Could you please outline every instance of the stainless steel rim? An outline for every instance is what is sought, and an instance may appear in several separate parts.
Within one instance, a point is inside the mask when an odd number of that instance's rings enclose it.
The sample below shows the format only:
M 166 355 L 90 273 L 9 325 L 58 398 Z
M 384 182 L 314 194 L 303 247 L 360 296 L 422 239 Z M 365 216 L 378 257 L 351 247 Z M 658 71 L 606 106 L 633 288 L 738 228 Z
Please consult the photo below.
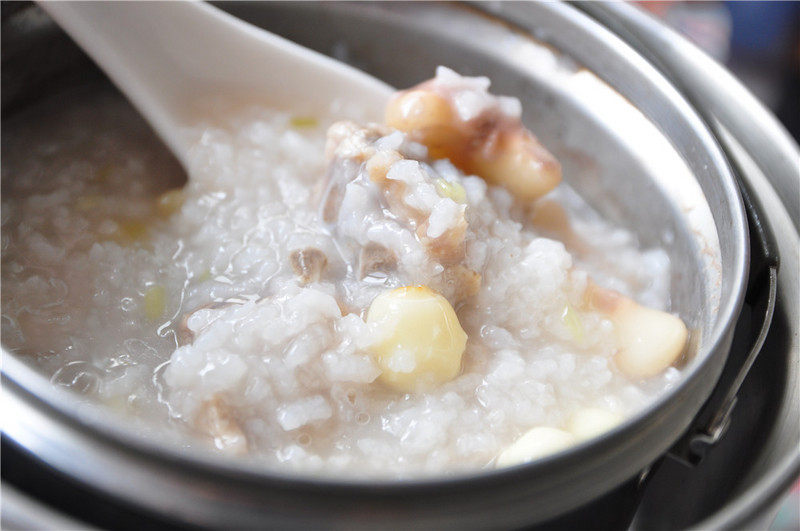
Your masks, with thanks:
M 536 9 L 548 11 L 551 15 L 594 35 L 601 35 L 607 45 L 648 76 L 657 80 L 667 99 L 678 108 L 703 146 L 709 153 L 725 188 L 737 234 L 733 288 L 725 298 L 712 333 L 713 339 L 700 354 L 704 362 L 675 389 L 665 394 L 638 416 L 597 441 L 575 447 L 571 451 L 522 467 L 507 470 L 486 472 L 453 478 L 409 481 L 399 483 L 395 481 L 361 481 L 312 479 L 255 471 L 245 463 L 233 463 L 214 457 L 187 456 L 172 448 L 145 440 L 129 430 L 117 419 L 98 408 L 81 407 L 75 416 L 75 400 L 69 393 L 51 387 L 48 381 L 17 360 L 6 354 L 3 368 L 4 394 L 14 400 L 21 400 L 35 408 L 49 411 L 60 422 L 100 442 L 142 459 L 150 459 L 172 468 L 254 483 L 265 480 L 299 489 L 347 489 L 400 495 L 409 489 L 457 489 L 466 485 L 482 484 L 488 486 L 496 481 L 528 475 L 536 475 L 538 471 L 555 470 L 563 463 L 585 453 L 590 447 L 601 446 L 622 435 L 631 436 L 640 419 L 652 417 L 679 394 L 698 384 L 698 374 L 702 367 L 710 362 L 714 350 L 723 348 L 741 306 L 747 265 L 747 244 L 742 204 L 726 164 L 713 139 L 691 108 L 671 86 L 645 61 L 608 31 L 567 5 L 550 4 Z M 528 13 L 524 4 L 505 4 L 500 6 L 498 15 L 523 20 L 534 18 Z M 47 448 L 42 447 L 42 456 L 47 460 Z M 7 430 L 8 424 L 4 419 L 2 429 Z

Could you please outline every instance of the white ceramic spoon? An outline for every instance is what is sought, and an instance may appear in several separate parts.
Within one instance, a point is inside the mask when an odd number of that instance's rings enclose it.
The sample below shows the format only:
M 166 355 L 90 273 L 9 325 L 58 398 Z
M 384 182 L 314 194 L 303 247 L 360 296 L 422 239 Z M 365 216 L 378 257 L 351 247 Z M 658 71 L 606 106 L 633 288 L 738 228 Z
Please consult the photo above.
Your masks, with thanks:
M 353 118 L 382 121 L 384 109 L 392 88 L 362 72 L 251 25 L 203 2 L 194 1 L 146 2 L 131 1 L 117 2 L 78 2 L 44 1 L 39 4 L 92 58 L 138 109 L 186 168 L 189 145 L 183 130 L 211 109 L 202 106 L 213 99 L 222 97 L 226 102 L 260 103 L 308 115 L 326 114 L 333 107 L 341 118 L 357 110 L 361 113 Z

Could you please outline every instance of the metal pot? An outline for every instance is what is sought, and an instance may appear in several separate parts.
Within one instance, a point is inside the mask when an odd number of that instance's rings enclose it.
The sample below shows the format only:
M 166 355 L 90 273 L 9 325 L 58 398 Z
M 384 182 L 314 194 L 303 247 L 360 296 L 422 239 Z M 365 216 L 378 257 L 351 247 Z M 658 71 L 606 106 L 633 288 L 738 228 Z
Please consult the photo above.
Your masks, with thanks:
M 145 442 L 105 410 L 82 405 L 12 356 L 4 352 L 3 379 L 7 415 L 2 419 L 4 437 L 62 473 L 113 498 L 171 520 L 211 526 L 358 527 L 514 527 L 541 522 L 580 507 L 641 474 L 680 438 L 711 394 L 725 365 L 743 298 L 749 260 L 745 215 L 740 193 L 718 144 L 694 109 L 660 72 L 619 38 L 576 8 L 565 4 L 492 4 L 488 8 L 523 25 L 523 29 L 508 26 L 485 11 L 446 4 L 277 4 L 225 3 L 223 9 L 324 53 L 345 53 L 347 60 L 396 86 L 408 86 L 430 75 L 437 64 L 446 64 L 462 72 L 490 75 L 496 91 L 521 97 L 528 121 L 563 162 L 567 179 L 604 215 L 635 230 L 645 244 L 665 245 L 674 264 L 672 306 L 692 328 L 692 350 L 682 382 L 637 416 L 602 437 L 558 455 L 512 469 L 449 479 L 394 482 L 337 481 L 276 475 L 218 459 L 180 454 L 176 449 Z M 41 97 L 101 79 L 88 62 L 37 9 L 26 9 L 3 19 L 3 112 L 7 115 Z M 531 39 L 531 35 L 558 51 L 553 55 Z M 29 60 L 37 52 L 50 59 L 47 63 Z

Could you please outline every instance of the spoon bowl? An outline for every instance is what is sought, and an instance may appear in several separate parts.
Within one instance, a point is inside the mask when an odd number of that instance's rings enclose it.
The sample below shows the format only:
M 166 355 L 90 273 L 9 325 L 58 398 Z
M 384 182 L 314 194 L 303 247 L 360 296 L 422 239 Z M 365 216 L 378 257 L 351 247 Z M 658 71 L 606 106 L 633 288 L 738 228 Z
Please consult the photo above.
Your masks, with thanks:
M 48 13 L 105 72 L 147 120 L 186 169 L 189 144 L 183 130 L 212 111 L 210 102 L 222 99 L 228 104 L 254 102 L 307 115 L 330 115 L 380 121 L 392 88 L 367 74 L 249 24 L 206 3 L 198 1 L 161 2 L 71 2 L 47 1 L 40 4 Z

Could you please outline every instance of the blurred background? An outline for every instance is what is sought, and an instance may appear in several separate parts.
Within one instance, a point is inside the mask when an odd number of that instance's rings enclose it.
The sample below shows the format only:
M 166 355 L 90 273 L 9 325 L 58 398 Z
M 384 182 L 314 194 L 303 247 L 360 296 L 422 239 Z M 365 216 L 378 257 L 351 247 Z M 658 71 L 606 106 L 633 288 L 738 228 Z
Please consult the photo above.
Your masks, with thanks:
M 638 4 L 692 41 L 728 68 L 768 107 L 773 111 L 796 140 L 800 143 L 800 1 L 729 1 L 642 1 Z M 788 495 L 771 527 L 772 530 L 800 530 L 800 480 Z
M 688 38 L 730 69 L 760 100 L 774 112 L 796 140 L 800 140 L 800 1 L 642 1 L 636 3 Z

